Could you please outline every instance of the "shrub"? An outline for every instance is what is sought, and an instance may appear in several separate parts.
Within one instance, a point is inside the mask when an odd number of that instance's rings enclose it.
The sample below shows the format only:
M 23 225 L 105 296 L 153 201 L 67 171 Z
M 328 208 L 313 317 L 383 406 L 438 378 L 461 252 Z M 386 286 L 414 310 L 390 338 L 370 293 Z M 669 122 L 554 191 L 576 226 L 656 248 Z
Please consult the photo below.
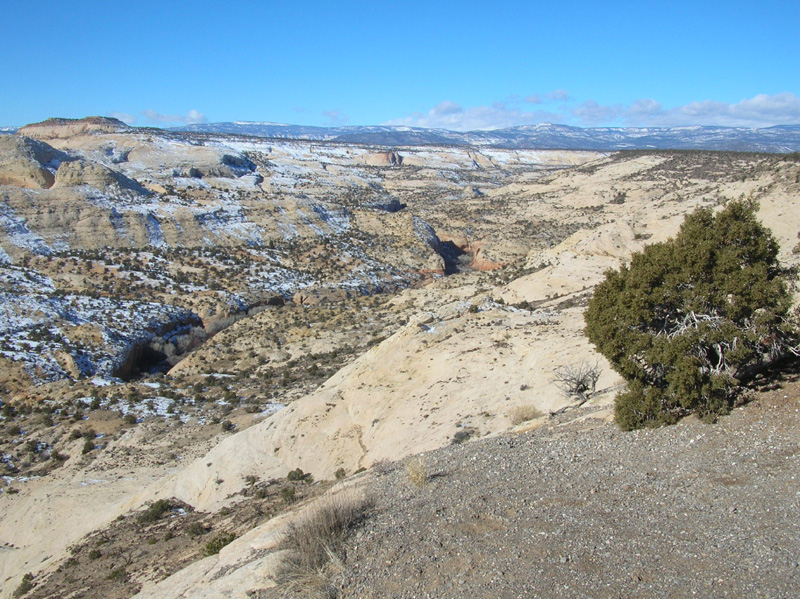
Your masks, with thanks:
M 127 580 L 128 575 L 126 571 L 125 567 L 120 567 L 115 569 L 106 576 L 106 580 L 119 582 L 123 582 Z
M 280 495 L 284 502 L 288 504 L 293 502 L 295 500 L 296 492 L 295 487 L 291 485 L 287 485 L 282 487 L 280 491 Z
M 455 433 L 451 439 L 451 444 L 459 444 L 464 442 L 470 439 L 473 433 L 472 429 L 463 429 Z
M 362 494 L 353 492 L 339 494 L 321 500 L 305 513 L 303 517 L 289 526 L 281 546 L 288 551 L 275 574 L 275 581 L 282 586 L 288 595 L 310 597 L 330 597 L 333 589 L 324 577 L 325 566 L 332 560 L 341 561 L 342 545 L 350 530 L 361 521 L 366 511 L 371 505 L 371 500 Z
M 235 539 L 235 535 L 231 533 L 222 533 L 207 543 L 204 548 L 204 555 L 209 556 L 218 554 L 220 550 Z
M 528 404 L 516 406 L 510 410 L 508 416 L 513 426 L 541 417 L 542 413 L 536 406 Z
M 307 476 L 302 469 L 298 468 L 291 471 L 287 475 L 287 481 L 299 481 L 303 480 Z
M 82 450 L 82 454 L 87 454 L 95 449 L 95 447 L 94 443 L 92 439 L 87 437 L 84 442 L 84 444 Z
M 205 527 L 202 523 L 198 522 L 192 522 L 187 528 L 187 532 L 192 536 L 201 536 L 209 532 L 209 529 Z
M 13 594 L 13 598 L 17 598 L 21 597 L 30 591 L 33 587 L 33 575 L 30 573 L 26 573 L 23 577 L 21 583 L 15 590 Z
M 618 425 L 626 430 L 675 422 L 681 416 L 693 412 L 709 420 L 731 409 L 738 386 L 778 359 L 799 352 L 796 328 L 788 319 L 791 299 L 787 284 L 789 273 L 781 268 L 777 260 L 778 246 L 771 233 L 756 220 L 754 204 L 737 200 L 716 215 L 704 208 L 687 216 L 675 239 L 647 246 L 644 251 L 633 255 L 630 265 L 606 272 L 606 278 L 596 289 L 585 315 L 587 337 L 628 382 L 628 390 L 616 397 L 615 415 Z
M 569 396 L 576 396 L 583 398 L 595 391 L 596 384 L 600 376 L 600 369 L 598 364 L 591 365 L 584 361 L 576 365 L 570 365 L 559 368 L 555 371 L 554 379 L 556 383 L 563 392 Z
M 417 456 L 408 460 L 406 464 L 406 472 L 410 482 L 415 486 L 419 488 L 423 487 L 428 482 L 428 473 L 426 463 L 422 457 Z
M 145 510 L 137 516 L 137 521 L 141 524 L 146 524 L 155 522 L 172 509 L 172 505 L 170 501 L 165 499 L 160 499 L 153 503 Z

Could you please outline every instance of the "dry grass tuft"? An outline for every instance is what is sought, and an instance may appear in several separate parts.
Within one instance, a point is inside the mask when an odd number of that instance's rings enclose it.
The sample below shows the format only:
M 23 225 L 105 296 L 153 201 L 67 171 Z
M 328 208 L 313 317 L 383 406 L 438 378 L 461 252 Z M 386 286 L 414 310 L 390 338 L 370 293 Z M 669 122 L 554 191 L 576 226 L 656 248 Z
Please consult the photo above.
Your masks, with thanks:
M 427 482 L 429 477 L 425 461 L 422 457 L 418 456 L 408 460 L 406 464 L 406 472 L 412 484 L 419 488 L 423 487 Z
M 516 426 L 517 425 L 543 416 L 542 412 L 533 405 L 529 404 L 515 406 L 515 407 L 510 410 L 508 416 L 512 425 Z
M 372 503 L 371 499 L 361 491 L 339 492 L 331 497 L 321 499 L 314 505 L 296 522 L 289 526 L 280 548 L 288 550 L 274 577 L 276 582 L 287 596 L 314 599 L 332 597 L 335 593 L 328 580 L 330 574 L 342 565 L 342 545 L 350 530 L 361 521 Z

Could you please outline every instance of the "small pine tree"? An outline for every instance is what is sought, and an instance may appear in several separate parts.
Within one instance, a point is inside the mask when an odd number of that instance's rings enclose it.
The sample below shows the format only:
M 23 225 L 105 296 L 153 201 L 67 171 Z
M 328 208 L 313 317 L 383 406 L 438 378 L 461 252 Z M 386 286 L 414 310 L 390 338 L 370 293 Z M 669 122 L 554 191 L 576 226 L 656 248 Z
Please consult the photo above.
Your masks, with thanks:
M 738 386 L 778 359 L 797 351 L 797 329 L 788 319 L 792 300 L 787 283 L 790 274 L 777 263 L 778 245 L 771 233 L 756 220 L 754 203 L 734 201 L 715 216 L 710 209 L 700 209 L 687 216 L 676 238 L 646 247 L 644 251 L 633 255 L 630 265 L 606 272 L 606 278 L 596 289 L 585 314 L 587 337 L 628 382 L 628 390 L 616 397 L 615 414 L 618 425 L 625 430 L 671 423 L 692 411 L 709 420 L 730 410 Z

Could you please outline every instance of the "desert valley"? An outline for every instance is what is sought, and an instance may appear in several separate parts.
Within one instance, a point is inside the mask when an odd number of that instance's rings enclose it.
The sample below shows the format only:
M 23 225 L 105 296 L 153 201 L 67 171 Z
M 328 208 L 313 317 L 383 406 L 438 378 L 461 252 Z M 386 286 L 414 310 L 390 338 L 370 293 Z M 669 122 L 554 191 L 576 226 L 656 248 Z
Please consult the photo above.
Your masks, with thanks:
M 269 138 L 233 133 L 132 128 L 110 117 L 45 120 L 0 138 L 0 597 L 270 597 L 299 589 L 301 582 L 282 575 L 287 551 L 282 540 L 308 513 L 336 500 L 361 506 L 342 550 L 302 592 L 352 597 L 579 596 L 716 596 L 789 597 L 800 582 L 800 480 L 800 398 L 796 366 L 751 386 L 748 403 L 711 425 L 690 417 L 673 427 L 624 434 L 613 425 L 613 400 L 624 381 L 585 338 L 583 313 L 597 283 L 645 246 L 675 236 L 685 216 L 700 206 L 717 209 L 738 198 L 758 202 L 758 218 L 776 236 L 783 266 L 800 265 L 800 157 L 796 154 L 686 150 L 542 150 L 467 143 L 381 144 L 363 140 Z M 564 388 L 564 373 L 584 366 L 597 373 L 592 392 L 579 398 Z M 680 578 L 700 561 L 708 576 Z M 661 547 L 659 576 L 650 577 L 656 547 Z M 669 529 L 672 541 L 640 534 Z

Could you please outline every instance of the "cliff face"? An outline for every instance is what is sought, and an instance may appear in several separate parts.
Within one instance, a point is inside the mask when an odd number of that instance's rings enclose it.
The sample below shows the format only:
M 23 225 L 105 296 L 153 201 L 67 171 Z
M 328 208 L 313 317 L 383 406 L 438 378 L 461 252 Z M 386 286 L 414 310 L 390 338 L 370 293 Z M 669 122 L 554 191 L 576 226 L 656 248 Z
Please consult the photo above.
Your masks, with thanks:
M 42 189 L 51 187 L 55 180 L 54 173 L 61 163 L 68 159 L 67 155 L 55 149 L 43 142 L 27 137 L 5 135 L 0 137 L 0 185 L 5 185 L 24 188 Z
M 43 140 L 64 139 L 90 134 L 113 133 L 125 131 L 130 129 L 127 125 L 117 119 L 106 117 L 87 117 L 79 119 L 51 118 L 41 122 L 27 125 L 18 130 L 18 134 Z
M 392 151 L 388 151 L 368 155 L 364 157 L 364 163 L 371 166 L 401 166 L 403 163 L 403 157 L 398 152 Z

